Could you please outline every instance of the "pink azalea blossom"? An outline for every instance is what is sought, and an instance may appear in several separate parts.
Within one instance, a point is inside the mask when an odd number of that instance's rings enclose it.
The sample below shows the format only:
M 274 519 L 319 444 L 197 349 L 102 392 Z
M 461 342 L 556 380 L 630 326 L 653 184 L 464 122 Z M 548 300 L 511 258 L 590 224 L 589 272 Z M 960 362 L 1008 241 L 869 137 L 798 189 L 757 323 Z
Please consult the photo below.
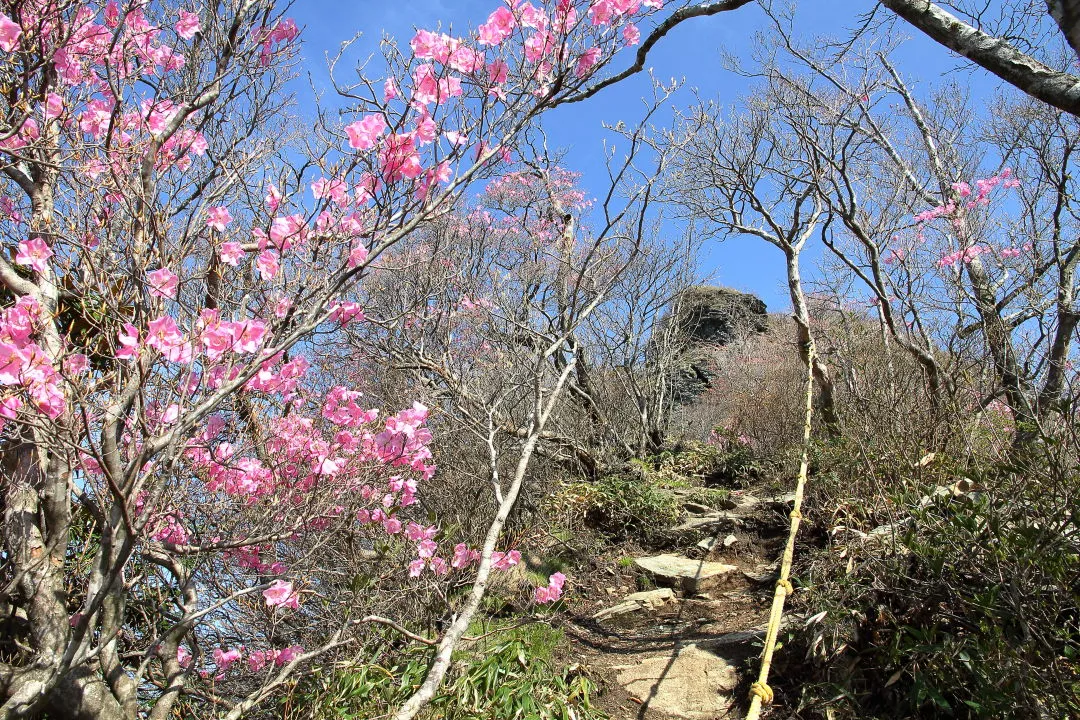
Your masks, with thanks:
M 181 645 L 177 647 L 176 659 L 178 663 L 181 667 L 186 668 L 191 664 L 192 655 L 186 646 Z
M 46 121 L 52 120 L 60 117 L 63 111 L 63 98 L 59 95 L 53 92 L 49 92 L 46 97 L 44 117 Z
M 579 78 L 586 76 L 598 62 L 601 54 L 600 48 L 594 46 L 587 49 L 583 53 L 578 59 L 575 68 L 575 75 Z
M 76 375 L 86 371 L 90 365 L 86 354 L 76 353 L 67 357 L 64 362 L 64 371 L 70 375 Z
M 245 254 L 242 245 L 237 242 L 223 242 L 219 250 L 219 258 L 225 263 L 235 267 Z
M 190 39 L 201 30 L 198 14 L 179 9 L 179 15 L 180 19 L 175 26 L 176 31 L 179 36 L 184 39 Z
M 399 96 L 399 92 L 393 78 L 389 76 L 384 83 L 384 101 L 387 102 L 394 100 Z
M 282 606 L 293 609 L 299 609 L 299 595 L 294 590 L 293 583 L 279 579 L 274 581 L 263 593 L 267 607 Z
M 339 322 L 343 326 L 356 321 L 363 321 L 365 318 L 361 305 L 354 302 L 347 302 L 343 303 L 336 303 L 331 309 L 329 317 L 331 321 Z
M 161 268 L 147 274 L 149 285 L 149 292 L 152 297 L 172 298 L 176 297 L 178 285 L 178 277 L 166 268 Z
M 115 357 L 118 359 L 131 359 L 137 357 L 139 345 L 139 330 L 133 325 L 129 323 L 125 323 L 122 330 L 118 334 L 118 340 L 120 347 L 117 351 Z
M 374 147 L 378 139 L 387 129 L 386 121 L 381 114 L 374 113 L 367 115 L 359 121 L 350 124 L 345 129 L 349 139 L 349 147 L 358 150 L 366 150 Z
M 357 243 L 350 251 L 347 264 L 348 268 L 352 269 L 361 265 L 367 260 L 369 254 L 367 249 L 363 244 Z
M 482 45 L 497 46 L 511 36 L 517 23 L 513 13 L 506 7 L 500 7 L 489 15 L 487 21 L 478 28 L 479 34 L 479 43 Z
M 227 206 L 216 206 L 210 208 L 207 213 L 207 226 L 220 232 L 224 231 L 227 224 L 231 222 L 232 217 Z
M 623 28 L 622 35 L 625 45 L 628 47 L 636 46 L 640 42 L 641 34 L 639 29 L 633 24 L 629 24 Z
M 54 253 L 45 241 L 39 237 L 35 237 L 29 240 L 19 242 L 15 260 L 16 264 L 30 267 L 37 272 L 44 272 L 47 266 L 46 262 Z
M 0 13 L 0 48 L 7 52 L 13 52 L 17 46 L 19 38 L 22 32 L 22 28 L 9 17 L 6 14 Z
M 279 261 L 277 253 L 271 250 L 265 250 L 256 257 L 256 268 L 261 279 L 268 281 L 275 277 L 279 271 L 280 267 Z
M 224 651 L 219 647 L 214 650 L 213 655 L 214 661 L 218 671 L 223 673 L 233 664 L 240 660 L 242 656 L 242 648 L 236 648 Z
M 190 361 L 192 354 L 191 344 L 186 342 L 172 317 L 166 315 L 149 322 L 146 345 L 159 351 L 169 362 L 185 363 Z

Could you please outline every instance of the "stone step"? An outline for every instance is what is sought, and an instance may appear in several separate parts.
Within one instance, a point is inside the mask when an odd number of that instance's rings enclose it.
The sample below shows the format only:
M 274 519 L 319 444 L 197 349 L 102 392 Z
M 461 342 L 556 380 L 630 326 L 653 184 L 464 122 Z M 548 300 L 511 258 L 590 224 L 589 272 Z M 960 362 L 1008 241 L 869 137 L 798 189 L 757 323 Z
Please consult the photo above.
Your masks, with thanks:
M 723 563 L 696 560 L 673 554 L 666 554 L 657 556 L 638 558 L 634 560 L 635 565 L 646 572 L 659 585 L 673 588 L 687 595 L 692 595 L 723 585 L 731 575 L 738 573 L 739 567 Z

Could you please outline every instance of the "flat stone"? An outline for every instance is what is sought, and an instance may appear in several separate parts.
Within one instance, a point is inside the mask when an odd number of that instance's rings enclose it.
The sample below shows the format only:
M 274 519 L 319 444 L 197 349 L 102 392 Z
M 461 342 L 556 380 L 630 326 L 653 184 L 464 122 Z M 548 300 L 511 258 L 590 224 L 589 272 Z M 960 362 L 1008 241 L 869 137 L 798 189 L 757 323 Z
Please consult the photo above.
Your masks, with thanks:
M 683 510 L 693 516 L 700 517 L 709 515 L 716 512 L 714 508 L 695 502 L 687 501 L 682 504 Z
M 736 514 L 720 511 L 699 517 L 691 517 L 673 530 L 676 532 L 683 532 L 700 531 L 715 528 L 728 528 L 738 526 L 741 522 L 740 517 Z
M 738 570 L 737 566 L 721 563 L 696 560 L 677 555 L 666 554 L 662 555 L 635 559 L 635 564 L 648 573 L 659 585 L 676 588 L 689 596 L 720 585 L 729 574 Z
M 676 648 L 672 653 L 645 658 L 636 664 L 616 667 L 618 682 L 648 709 L 672 717 L 694 720 L 707 720 L 724 716 L 733 704 L 730 694 L 738 685 L 738 675 L 736 669 L 724 659 L 693 645 Z
M 652 590 L 634 593 L 629 595 L 616 605 L 603 609 L 594 615 L 594 619 L 604 619 L 646 610 L 653 610 L 667 604 L 677 602 L 677 598 L 671 589 L 666 587 Z

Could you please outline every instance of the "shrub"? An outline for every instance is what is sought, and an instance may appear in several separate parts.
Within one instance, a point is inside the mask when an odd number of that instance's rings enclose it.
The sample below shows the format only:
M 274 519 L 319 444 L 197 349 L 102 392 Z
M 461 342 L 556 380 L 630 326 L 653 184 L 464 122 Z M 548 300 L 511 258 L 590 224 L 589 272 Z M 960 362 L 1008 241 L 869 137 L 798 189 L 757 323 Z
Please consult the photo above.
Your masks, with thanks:
M 623 540 L 633 538 L 646 543 L 659 542 L 665 538 L 669 529 L 679 518 L 680 510 L 676 497 L 658 483 L 656 477 L 638 466 L 640 472 L 607 475 L 592 483 L 574 483 L 563 491 L 574 494 L 584 511 L 585 522 L 590 526 L 612 539 Z
M 811 660 L 799 715 L 817 718 L 824 707 L 830 717 L 872 717 L 1055 718 L 1080 716 L 1080 531 L 1075 514 L 1080 482 L 1075 466 L 1065 471 L 1043 456 L 1020 463 L 992 466 L 984 471 L 935 459 L 931 467 L 912 467 L 892 478 L 876 506 L 839 516 L 831 528 L 832 546 L 803 569 L 809 591 L 801 596 L 802 608 L 816 619 L 807 632 L 797 634 L 785 655 L 791 662 L 804 651 Z M 817 480 L 825 486 L 825 509 L 852 506 L 850 488 L 839 483 L 866 466 L 850 460 L 845 470 L 833 466 Z M 872 533 L 873 525 L 886 519 L 885 532 Z M 791 667 L 777 675 L 794 679 Z

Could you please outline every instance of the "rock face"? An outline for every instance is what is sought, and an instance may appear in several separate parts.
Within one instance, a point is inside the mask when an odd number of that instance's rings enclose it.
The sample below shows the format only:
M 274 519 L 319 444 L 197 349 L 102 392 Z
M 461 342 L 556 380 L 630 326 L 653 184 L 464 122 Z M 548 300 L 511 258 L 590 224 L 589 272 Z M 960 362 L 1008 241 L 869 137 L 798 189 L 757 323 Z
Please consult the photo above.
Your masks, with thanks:
M 752 333 L 765 332 L 769 326 L 766 304 L 754 295 L 722 287 L 696 286 L 686 290 L 681 295 L 676 319 L 681 330 L 694 342 L 710 344 L 725 345 Z
M 681 295 L 674 319 L 682 333 L 689 342 L 689 347 L 676 367 L 673 388 L 675 401 L 682 403 L 691 402 L 711 387 L 714 376 L 710 369 L 709 346 L 724 345 L 751 334 L 765 332 L 768 328 L 768 317 L 765 303 L 753 295 L 726 288 L 709 286 L 696 286 L 685 290 Z
M 733 703 L 729 694 L 738 685 L 737 670 L 721 658 L 694 645 L 688 645 L 676 649 L 673 653 L 647 658 L 636 664 L 618 667 L 618 681 L 631 694 L 651 710 L 668 716 L 693 720 L 706 720 L 724 716 Z
M 650 575 L 657 584 L 677 589 L 687 595 L 693 595 L 705 591 L 722 584 L 729 574 L 738 571 L 737 566 L 714 562 L 699 561 L 677 555 L 666 554 L 662 555 L 635 559 L 635 564 Z

